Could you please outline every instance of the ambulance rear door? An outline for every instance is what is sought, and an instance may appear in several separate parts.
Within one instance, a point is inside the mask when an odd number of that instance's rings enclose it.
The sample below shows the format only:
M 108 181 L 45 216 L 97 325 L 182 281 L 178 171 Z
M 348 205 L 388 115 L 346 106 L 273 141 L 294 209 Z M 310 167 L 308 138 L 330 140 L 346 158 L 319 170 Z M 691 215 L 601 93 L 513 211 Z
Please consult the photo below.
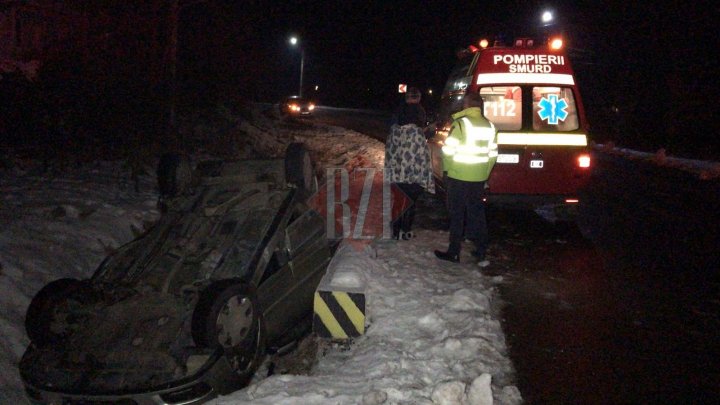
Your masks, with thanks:
M 572 86 L 537 84 L 484 85 L 478 89 L 485 102 L 484 107 L 485 116 L 498 128 L 498 160 L 489 182 L 491 194 L 546 195 L 568 196 L 576 194 L 577 190 L 585 181 L 585 170 L 578 165 L 578 159 L 585 152 L 586 138 L 581 128 L 576 99 Z
M 480 50 L 473 80 L 467 91 L 480 93 L 484 101 L 484 115 L 498 128 L 498 158 L 489 180 L 489 200 L 510 200 L 514 197 L 533 203 L 557 202 L 561 203 L 577 200 L 578 189 L 589 180 L 589 156 L 587 152 L 587 127 L 581 100 L 569 60 L 560 48 L 551 50 L 546 44 L 531 47 L 531 41 L 519 40 L 514 47 L 495 47 Z

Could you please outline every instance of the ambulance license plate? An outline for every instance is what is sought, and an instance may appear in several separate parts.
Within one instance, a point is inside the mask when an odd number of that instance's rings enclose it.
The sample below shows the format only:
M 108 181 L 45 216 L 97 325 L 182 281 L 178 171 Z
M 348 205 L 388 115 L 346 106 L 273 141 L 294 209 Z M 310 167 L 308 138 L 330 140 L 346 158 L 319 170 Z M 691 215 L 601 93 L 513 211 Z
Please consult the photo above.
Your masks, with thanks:
M 516 164 L 519 163 L 519 155 L 517 154 L 498 154 L 496 163 L 512 163 Z
M 542 160 L 531 160 L 530 163 L 530 168 L 543 168 L 544 161 Z

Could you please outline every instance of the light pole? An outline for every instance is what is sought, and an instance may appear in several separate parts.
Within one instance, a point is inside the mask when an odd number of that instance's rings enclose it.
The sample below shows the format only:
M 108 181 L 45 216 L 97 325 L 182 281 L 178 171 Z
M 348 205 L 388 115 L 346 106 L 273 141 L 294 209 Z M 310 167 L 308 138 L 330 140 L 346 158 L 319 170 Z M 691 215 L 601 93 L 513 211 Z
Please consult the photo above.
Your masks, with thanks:
M 304 47 L 298 45 L 299 43 L 299 39 L 295 36 L 294 36 L 290 38 L 290 44 L 293 46 L 297 46 L 299 47 L 301 52 L 300 73 L 299 96 L 301 98 L 302 98 L 303 86 L 303 82 L 304 60 Z

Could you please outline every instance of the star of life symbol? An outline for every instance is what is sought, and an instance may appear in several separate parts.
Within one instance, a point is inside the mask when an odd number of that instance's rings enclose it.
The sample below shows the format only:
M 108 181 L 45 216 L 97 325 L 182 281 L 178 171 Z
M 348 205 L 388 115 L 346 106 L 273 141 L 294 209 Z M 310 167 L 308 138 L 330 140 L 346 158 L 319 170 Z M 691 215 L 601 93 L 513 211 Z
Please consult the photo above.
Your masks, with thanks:
M 557 125 L 559 120 L 564 121 L 568 115 L 567 109 L 568 105 L 567 101 L 564 99 L 558 99 L 557 95 L 548 95 L 547 99 L 544 96 L 538 104 L 540 107 L 538 114 L 542 120 L 547 120 L 550 125 Z

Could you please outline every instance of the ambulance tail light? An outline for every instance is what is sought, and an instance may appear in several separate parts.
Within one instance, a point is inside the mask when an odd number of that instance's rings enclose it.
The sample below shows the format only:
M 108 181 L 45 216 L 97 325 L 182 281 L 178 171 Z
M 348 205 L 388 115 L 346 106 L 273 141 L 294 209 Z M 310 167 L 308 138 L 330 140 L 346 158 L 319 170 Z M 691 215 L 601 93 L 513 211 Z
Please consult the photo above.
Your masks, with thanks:
M 553 50 L 559 50 L 563 48 L 563 40 L 560 38 L 554 38 L 550 40 L 550 48 Z
M 591 158 L 589 154 L 583 154 L 578 156 L 577 160 L 577 164 L 579 168 L 589 168 L 591 165 Z

